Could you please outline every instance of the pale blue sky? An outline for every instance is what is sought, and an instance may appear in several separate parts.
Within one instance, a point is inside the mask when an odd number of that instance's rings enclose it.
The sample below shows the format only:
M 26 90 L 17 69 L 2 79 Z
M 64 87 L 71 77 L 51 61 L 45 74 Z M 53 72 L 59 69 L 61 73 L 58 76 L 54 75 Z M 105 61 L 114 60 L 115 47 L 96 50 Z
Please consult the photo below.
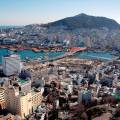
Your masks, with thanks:
M 90 15 L 103 16 L 115 19 L 117 21 L 120 23 L 120 0 L 0 0 L 0 24 L 3 25 L 20 25 L 38 23 L 45 23 L 57 20 L 63 18 L 73 16 L 81 13 L 85 13 Z

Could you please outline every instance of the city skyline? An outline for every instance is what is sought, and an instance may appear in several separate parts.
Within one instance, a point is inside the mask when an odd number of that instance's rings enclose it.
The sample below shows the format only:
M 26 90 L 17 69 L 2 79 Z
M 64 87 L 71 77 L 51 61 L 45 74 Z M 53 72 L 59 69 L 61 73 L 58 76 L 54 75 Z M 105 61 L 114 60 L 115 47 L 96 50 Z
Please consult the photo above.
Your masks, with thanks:
M 18 25 L 37 24 L 46 23 L 58 20 L 63 18 L 72 16 L 77 15 L 81 13 L 84 13 L 90 15 L 107 17 L 116 20 L 119 24 L 120 22 L 120 18 L 118 13 L 120 12 L 119 7 L 120 1 L 118 0 L 100 0 L 102 1 L 94 0 L 35 0 L 22 0 L 18 1 L 14 0 L 1 0 L 0 3 L 0 13 L 1 17 L 0 21 L 0 25 Z

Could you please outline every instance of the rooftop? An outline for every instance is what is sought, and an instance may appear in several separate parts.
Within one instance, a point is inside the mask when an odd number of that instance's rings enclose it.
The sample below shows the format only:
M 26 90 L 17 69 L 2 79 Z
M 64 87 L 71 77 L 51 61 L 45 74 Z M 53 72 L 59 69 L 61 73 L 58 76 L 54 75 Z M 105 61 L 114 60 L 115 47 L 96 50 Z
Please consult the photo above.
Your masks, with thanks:
M 21 84 L 24 84 L 28 82 L 29 81 L 24 79 L 20 79 L 17 81 Z

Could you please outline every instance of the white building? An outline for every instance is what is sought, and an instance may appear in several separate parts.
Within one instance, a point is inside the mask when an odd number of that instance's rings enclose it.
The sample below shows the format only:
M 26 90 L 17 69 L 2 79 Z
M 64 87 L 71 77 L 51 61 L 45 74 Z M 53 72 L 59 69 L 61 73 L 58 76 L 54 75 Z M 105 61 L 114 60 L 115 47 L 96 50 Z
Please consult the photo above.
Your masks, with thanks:
M 77 84 L 80 85 L 81 85 L 82 79 L 83 81 L 83 76 L 81 75 L 79 75 L 79 77 L 77 81 Z
M 19 55 L 8 55 L 10 56 L 6 56 L 2 58 L 2 62 L 3 72 L 6 76 L 11 76 L 9 75 L 17 74 L 21 72 L 22 66 L 21 60 Z
M 73 92 L 73 85 L 69 85 L 67 86 L 68 88 L 68 93 L 72 94 Z

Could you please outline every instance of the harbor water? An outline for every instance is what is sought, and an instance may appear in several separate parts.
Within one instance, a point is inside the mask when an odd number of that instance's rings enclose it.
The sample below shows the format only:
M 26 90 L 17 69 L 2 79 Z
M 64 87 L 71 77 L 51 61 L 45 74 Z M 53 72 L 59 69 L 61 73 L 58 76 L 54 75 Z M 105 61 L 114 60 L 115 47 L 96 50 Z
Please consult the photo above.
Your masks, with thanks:
M 41 59 L 47 56 L 48 58 L 49 59 L 59 57 L 65 54 L 65 52 L 35 52 L 31 50 L 24 50 L 20 51 L 14 52 L 13 53 L 18 54 L 20 55 L 22 60 L 24 61 L 26 58 L 26 57 L 32 60 L 32 59 L 36 59 L 41 58 Z M 110 55 L 112 54 L 108 52 L 101 52 L 87 51 L 85 51 L 83 52 L 74 53 L 76 54 L 73 56 L 83 59 L 93 59 L 108 60 L 112 60 L 113 56 L 114 55 Z M 11 53 L 8 49 L 1 48 L 0 51 L 0 64 L 2 61 L 2 56 L 5 56 L 9 54 L 10 53 Z

